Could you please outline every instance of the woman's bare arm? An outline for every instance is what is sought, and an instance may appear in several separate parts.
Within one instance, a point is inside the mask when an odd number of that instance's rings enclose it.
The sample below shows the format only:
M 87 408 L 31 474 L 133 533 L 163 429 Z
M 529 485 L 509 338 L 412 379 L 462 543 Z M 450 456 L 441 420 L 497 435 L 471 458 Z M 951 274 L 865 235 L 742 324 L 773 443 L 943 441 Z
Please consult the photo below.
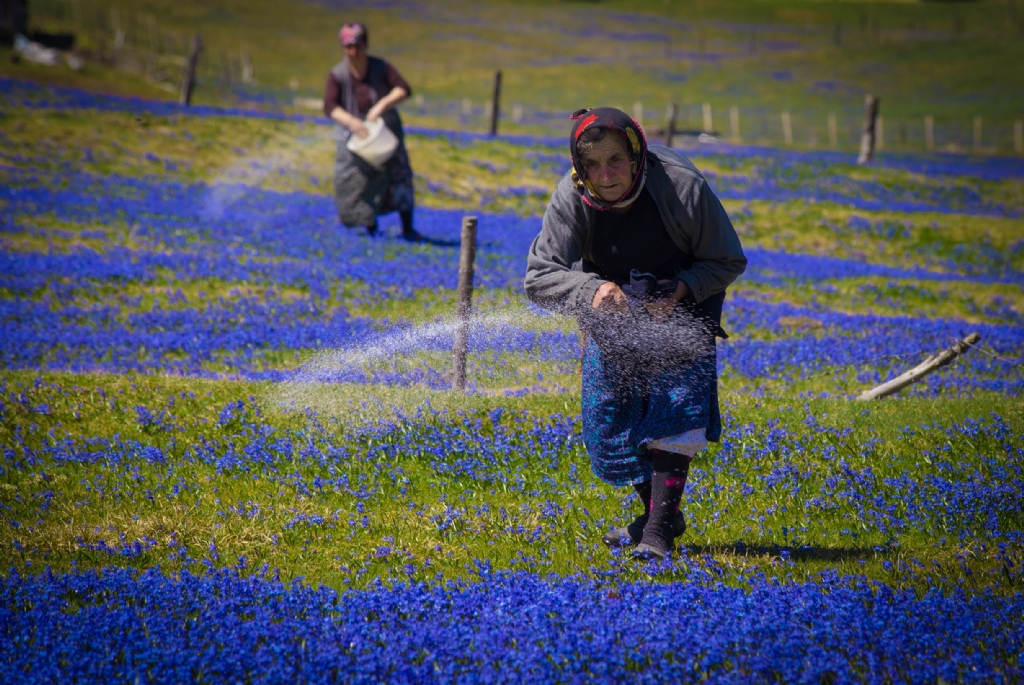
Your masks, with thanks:
M 367 114 L 366 121 L 372 121 L 380 117 L 383 113 L 394 108 L 408 97 L 409 93 L 404 87 L 396 86 L 390 92 L 371 107 Z

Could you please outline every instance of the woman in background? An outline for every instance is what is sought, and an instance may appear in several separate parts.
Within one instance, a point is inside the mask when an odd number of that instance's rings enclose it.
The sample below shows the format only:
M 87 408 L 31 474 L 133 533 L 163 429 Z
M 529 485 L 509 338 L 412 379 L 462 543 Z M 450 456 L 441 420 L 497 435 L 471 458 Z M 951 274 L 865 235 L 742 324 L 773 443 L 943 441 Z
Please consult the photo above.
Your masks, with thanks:
M 405 144 L 402 123 L 396 107 L 411 94 L 410 86 L 391 64 L 380 58 L 368 55 L 368 32 L 365 24 L 354 22 L 343 25 L 339 37 L 346 57 L 331 70 L 327 80 L 324 99 L 324 113 L 338 124 L 337 149 L 334 176 L 335 195 L 340 221 L 348 227 L 365 226 L 369 235 L 377 231 L 377 215 L 398 211 L 401 218 L 403 237 L 408 240 L 420 240 L 421 236 L 413 229 L 413 214 L 414 200 L 413 177 Z M 346 145 L 351 135 L 365 138 L 368 134 L 367 124 L 381 118 L 399 141 L 398 148 L 382 169 L 375 168 L 349 150 Z

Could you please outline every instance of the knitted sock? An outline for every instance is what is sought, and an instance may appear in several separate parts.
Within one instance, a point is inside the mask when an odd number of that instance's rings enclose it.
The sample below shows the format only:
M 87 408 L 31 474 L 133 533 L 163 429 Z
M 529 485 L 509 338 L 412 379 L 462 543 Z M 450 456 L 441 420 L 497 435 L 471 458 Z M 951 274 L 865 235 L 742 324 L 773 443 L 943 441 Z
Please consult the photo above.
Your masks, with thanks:
M 673 548 L 674 532 L 674 524 L 685 485 L 691 457 L 684 455 L 658 450 L 650 450 L 653 467 L 653 475 L 651 483 L 651 492 L 650 517 L 644 531 L 641 542 L 666 553 Z
M 651 500 L 652 492 L 651 481 L 647 481 L 633 486 L 644 507 L 644 514 L 649 516 L 651 508 Z

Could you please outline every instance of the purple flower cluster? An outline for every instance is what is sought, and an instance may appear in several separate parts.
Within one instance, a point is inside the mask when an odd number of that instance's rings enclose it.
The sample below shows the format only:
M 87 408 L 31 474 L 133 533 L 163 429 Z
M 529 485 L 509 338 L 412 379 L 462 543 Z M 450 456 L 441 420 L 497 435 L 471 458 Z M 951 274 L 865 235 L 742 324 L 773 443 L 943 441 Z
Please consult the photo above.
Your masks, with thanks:
M 1024 327 L 1019 324 L 970 324 L 961 320 L 842 313 L 822 307 L 802 307 L 781 303 L 769 303 L 734 295 L 726 301 L 726 328 L 736 337 L 719 345 L 719 361 L 722 366 L 751 379 L 796 380 L 839 367 L 853 367 L 859 371 L 858 379 L 868 387 L 880 383 L 922 361 L 925 354 L 935 354 L 973 331 L 980 332 L 986 346 L 996 351 L 997 357 L 977 351 L 964 355 L 955 368 L 928 377 L 908 391 L 928 396 L 967 394 L 978 389 L 1017 395 L 1024 391 Z M 814 324 L 794 331 L 786 322 L 794 319 Z M 746 334 L 765 331 L 772 336 L 767 339 Z
M 99 573 L 11 575 L 0 589 L 0 677 L 6 682 L 177 682 L 194 681 L 279 683 L 473 682 L 619 682 L 639 678 L 659 682 L 989 682 L 1020 680 L 1024 676 L 1019 659 L 1024 598 L 930 592 L 918 597 L 914 592 L 832 575 L 817 583 L 780 585 L 761 578 L 740 590 L 708 581 L 665 584 L 634 582 L 609 587 L 590 580 L 544 579 L 532 574 L 480 572 L 480 582 L 436 584 L 404 582 L 339 593 L 261 575 L 245 576 L 231 569 L 170 577 L 155 569 L 139 573 L 111 568 Z
M 96 487 L 96 497 L 138 501 L 140 513 L 195 494 L 178 478 L 177 469 L 199 464 L 283 485 L 315 503 L 326 504 L 331 494 L 346 493 L 361 501 L 393 495 L 365 488 L 366 482 L 391 483 L 398 495 L 406 495 L 399 482 L 409 461 L 429 470 L 437 484 L 462 483 L 537 497 L 565 495 L 564 489 L 580 487 L 571 475 L 581 447 L 579 418 L 554 415 L 541 422 L 527 413 L 498 411 L 487 417 L 423 411 L 359 428 L 350 427 L 344 440 L 314 416 L 305 427 L 285 430 L 266 423 L 255 406 L 239 401 L 224 406 L 215 427 L 190 416 L 187 405 L 170 398 L 162 409 L 124 408 L 134 417 L 145 438 L 73 438 L 19 433 L 6 453 L 4 469 L 45 470 L 92 464 L 129 471 L 145 466 L 159 467 L 155 478 Z M 1024 443 L 1003 418 L 910 428 L 895 441 L 912 437 L 932 446 L 915 467 L 891 466 L 879 459 L 877 442 L 854 439 L 849 428 L 824 427 L 807 408 L 802 425 L 774 422 L 768 426 L 743 425 L 728 411 L 724 442 L 695 464 L 688 500 L 700 508 L 690 525 L 697 531 L 713 526 L 726 511 L 742 506 L 731 500 L 736 491 L 771 493 L 777 505 L 773 511 L 752 512 L 750 534 L 769 539 L 784 527 L 790 545 L 815 536 L 822 521 L 827 521 L 832 539 L 854 543 L 865 534 L 891 541 L 911 531 L 975 542 L 1019 541 L 1024 519 Z M 27 404 L 23 392 L 13 390 L 0 394 L 0 416 L 45 414 L 49 408 Z M 526 467 L 553 474 L 569 469 L 569 479 L 528 479 L 521 474 Z M 541 533 L 556 535 L 563 524 L 558 516 L 544 516 Z M 49 517 L 49 499 L 43 498 L 25 523 Z M 262 505 L 224 502 L 222 511 L 257 512 Z M 354 463 L 367 471 L 356 480 L 333 469 Z M 295 515 L 285 528 L 326 523 Z M 189 443 L 174 439 L 181 431 L 200 435 Z M 116 395 L 109 397 L 112 409 L 118 406 Z
M 267 351 L 373 345 L 381 322 L 349 317 L 344 310 L 327 306 L 332 282 L 351 280 L 363 283 L 374 296 L 453 284 L 458 269 L 456 249 L 359 238 L 335 226 L 330 199 L 298 193 L 281 193 L 242 186 L 193 184 L 71 173 L 41 182 L 27 171 L 11 174 L 15 183 L 0 189 L 0 198 L 14 208 L 15 222 L 3 229 L 12 233 L 33 231 L 30 216 L 45 215 L 69 224 L 111 226 L 79 236 L 116 243 L 101 250 L 78 245 L 61 250 L 59 244 L 47 252 L 0 252 L 0 284 L 16 297 L 0 301 L 0 359 L 5 367 L 218 375 L 228 368 L 233 376 L 282 379 L 290 376 L 266 366 Z M 738 338 L 721 349 L 723 364 L 750 378 L 802 376 L 836 365 L 856 364 L 869 370 L 864 381 L 880 379 L 891 365 L 867 363 L 880 357 L 931 352 L 967 332 L 963 322 L 912 317 L 889 318 L 765 304 L 733 297 L 726 308 L 730 328 L 737 333 L 765 330 L 780 334 L 779 317 L 807 315 L 821 322 L 827 335 L 810 332 L 766 340 Z M 987 272 L 972 274 L 881 265 L 852 260 L 750 249 L 747 280 L 772 285 L 795 283 L 819 284 L 828 279 L 862 276 L 1018 283 L 1022 277 L 1003 261 Z M 1020 355 L 1024 334 L 1012 309 L 1006 309 L 1009 325 L 982 325 L 984 341 L 1005 358 L 1001 361 L 974 355 L 953 381 L 948 374 L 931 379 L 928 391 L 983 388 L 1019 393 L 1022 373 L 1012 359 Z M 497 215 L 481 216 L 478 283 L 493 286 L 518 286 L 525 268 L 524 255 L 539 226 L 536 220 Z M 259 297 L 240 294 L 213 299 L 200 309 L 173 302 L 143 313 L 129 297 L 113 304 L 104 293 L 110 285 L 136 284 L 174 288 L 181 282 L 200 279 L 268 286 Z M 569 363 L 577 356 L 574 336 L 506 329 L 501 333 L 479 329 L 471 341 L 474 352 L 520 352 Z M 434 387 L 448 386 L 442 369 L 399 372 L 342 367 L 321 380 L 421 383 Z M 420 229 L 439 238 L 455 239 L 460 221 L 456 211 L 417 209 Z M 117 225 L 132 227 L 137 248 L 117 247 Z M 450 348 L 450 334 L 422 342 L 426 349 Z M 280 294 L 279 288 L 299 289 L 298 296 Z
M 991 268 L 986 269 L 983 260 L 967 262 L 963 260 L 942 260 L 942 270 L 925 268 L 921 266 L 899 266 L 867 262 L 862 260 L 752 248 L 744 249 L 750 263 L 743 279 L 766 285 L 785 285 L 792 282 L 814 284 L 833 279 L 879 276 L 878 277 L 935 281 L 1024 284 L 1024 273 L 1011 269 L 1008 265 L 1009 259 L 1017 256 L 1022 249 L 1015 244 L 1009 250 L 1002 252 L 1003 259 L 991 261 Z
M 381 322 L 350 318 L 344 310 L 328 306 L 332 282 L 357 281 L 374 294 L 406 295 L 417 289 L 454 284 L 457 256 L 455 248 L 406 245 L 360 238 L 337 227 L 329 198 L 226 184 L 211 185 L 69 172 L 42 179 L 29 159 L 25 168 L 9 170 L 0 196 L 12 209 L 2 230 L 67 241 L 70 247 L 55 244 L 46 252 L 0 252 L 0 284 L 16 297 L 0 301 L 0 319 L 4 333 L 0 358 L 7 368 L 169 372 L 192 375 L 217 375 L 229 368 L 234 376 L 283 379 L 291 376 L 266 364 L 267 351 L 374 344 Z M 908 357 L 943 346 L 966 332 L 962 321 L 844 315 L 814 307 L 804 309 L 732 298 L 726 315 L 734 332 L 770 331 L 780 337 L 767 340 L 740 337 L 722 348 L 722 363 L 747 378 L 800 378 L 834 366 L 860 365 L 865 382 L 883 378 L 892 366 L 880 357 Z M 829 279 L 868 276 L 929 280 L 1021 283 L 1024 277 L 1011 266 L 1023 243 L 1005 251 L 984 245 L 966 246 L 933 269 L 752 249 L 746 280 L 767 285 L 802 283 L 818 287 Z M 1021 386 L 1018 358 L 1023 338 L 1019 313 L 1007 305 L 986 313 L 1011 325 L 984 326 L 983 337 L 1003 359 L 974 357 L 955 375 L 934 376 L 927 386 L 928 392 L 982 388 L 1018 393 Z M 481 220 L 477 278 L 482 286 L 519 286 L 528 245 L 540 227 L 536 220 L 484 214 Z M 825 157 L 789 157 L 751 176 L 728 174 L 716 180 L 724 197 L 777 197 L 780 189 L 807 198 L 832 183 L 807 186 L 809 174 L 820 179 L 831 161 Z M 269 286 L 259 297 L 238 294 L 214 299 L 201 308 L 187 307 L 184 298 L 144 312 L 129 297 L 112 304 L 103 292 L 111 284 L 170 286 L 197 279 Z M 574 336 L 517 331 L 507 335 L 481 329 L 471 341 L 475 352 L 523 352 L 568 363 L 576 356 Z M 423 383 L 433 387 L 447 386 L 443 369 L 398 371 L 339 368 L 319 380 Z M 456 239 L 460 217 L 456 212 L 418 209 L 420 230 L 442 239 Z M 913 202 L 949 205 L 972 211 L 997 211 L 962 186 L 953 186 L 959 198 L 917 195 Z M 134 106 L 134 102 L 57 89 L 53 93 L 67 107 Z M 906 227 L 856 218 L 834 230 L 883 237 Z M 779 317 L 809 316 L 821 323 L 823 332 L 781 335 Z M 35 229 L 31 218 L 42 214 L 68 224 L 109 226 L 101 231 L 64 231 Z M 0 86 L 33 106 L 53 106 L 38 100 L 44 89 L 4 80 Z M 902 201 L 888 185 L 869 191 L 854 189 L 859 201 L 873 194 L 888 208 Z M 137 248 L 118 247 L 118 232 L 131 229 Z M 442 349 L 451 343 L 444 337 L 422 341 L 426 349 Z M 534 152 L 536 164 L 557 164 L 562 157 Z M 102 241 L 103 249 L 82 245 L 84 239 Z M 299 289 L 299 296 L 279 294 L 279 288 Z M 1013 176 L 1014 168 L 996 170 Z
M 901 206 L 887 205 L 879 208 L 914 210 L 927 206 L 929 211 L 944 211 L 941 202 L 950 199 L 976 207 L 991 208 L 968 189 L 960 188 L 951 193 L 940 188 L 914 184 L 909 190 L 878 183 L 852 183 L 831 173 L 831 168 L 852 165 L 854 159 L 849 153 L 834 151 L 799 151 L 748 145 L 726 145 L 715 143 L 703 143 L 683 151 L 699 158 L 711 157 L 727 166 L 750 160 L 756 162 L 768 181 L 759 197 L 770 200 L 791 197 L 798 199 L 841 197 L 846 201 L 860 199 L 856 193 L 867 190 L 869 196 L 876 193 L 880 199 L 868 199 L 863 208 L 879 207 L 884 200 L 900 202 Z M 322 116 L 283 114 L 279 112 L 202 105 L 182 107 L 173 102 L 121 97 L 56 86 L 42 86 L 35 83 L 0 77 L 0 92 L 7 106 L 59 110 L 95 110 L 159 116 L 220 117 L 241 117 L 333 125 Z M 926 176 L 961 176 L 993 181 L 1024 177 L 1024 159 L 1012 157 L 982 157 L 948 153 L 920 154 L 886 152 L 878 156 L 874 163 L 877 168 L 899 170 Z M 500 140 L 528 146 L 554 148 L 556 167 L 565 170 L 565 136 L 503 135 Z M 446 138 L 458 142 L 492 139 L 489 134 L 409 126 L 406 131 L 415 135 Z M 738 197 L 750 189 L 752 181 L 740 175 L 734 183 L 714 175 L 716 190 L 735 192 Z M 564 123 L 569 112 L 534 113 L 538 121 L 555 120 Z M 816 188 L 821 171 L 825 180 L 819 193 L 809 196 L 796 191 Z M 457 105 L 449 103 L 445 112 L 452 113 Z M 814 173 L 808 173 L 807 165 L 814 168 Z

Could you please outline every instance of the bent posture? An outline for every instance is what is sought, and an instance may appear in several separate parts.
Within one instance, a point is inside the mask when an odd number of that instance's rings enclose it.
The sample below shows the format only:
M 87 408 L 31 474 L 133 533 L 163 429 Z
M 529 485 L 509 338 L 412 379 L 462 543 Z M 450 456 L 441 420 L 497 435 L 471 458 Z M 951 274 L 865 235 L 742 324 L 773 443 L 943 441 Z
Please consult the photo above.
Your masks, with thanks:
M 377 231 L 377 215 L 398 211 L 401 217 L 403 236 L 410 241 L 422 238 L 413 228 L 414 191 L 413 176 L 404 142 L 404 133 L 400 116 L 395 108 L 411 94 L 411 88 L 394 67 L 383 59 L 368 55 L 368 31 L 362 23 L 355 22 L 344 25 L 339 35 L 346 57 L 332 69 L 327 80 L 324 98 L 324 113 L 338 124 L 336 161 L 334 171 L 334 188 L 339 218 L 347 227 L 366 226 L 369 235 Z M 347 146 L 350 135 L 365 138 L 368 134 L 367 123 L 382 118 L 386 126 L 399 140 L 398 148 L 382 169 L 375 168 L 349 150 Z
M 719 324 L 726 288 L 745 270 L 746 262 L 738 237 L 723 207 L 692 162 L 667 147 L 647 145 L 642 130 L 625 113 L 611 107 L 577 111 L 569 142 L 573 169 L 561 180 L 546 210 L 541 231 L 530 248 L 525 286 L 529 299 L 548 309 L 576 316 L 583 334 L 583 438 L 596 475 L 612 485 L 633 485 L 644 505 L 644 512 L 629 526 L 607 532 L 603 539 L 609 545 L 636 545 L 635 556 L 664 558 L 686 526 L 679 508 L 692 456 L 721 435 L 714 337 L 726 337 Z

